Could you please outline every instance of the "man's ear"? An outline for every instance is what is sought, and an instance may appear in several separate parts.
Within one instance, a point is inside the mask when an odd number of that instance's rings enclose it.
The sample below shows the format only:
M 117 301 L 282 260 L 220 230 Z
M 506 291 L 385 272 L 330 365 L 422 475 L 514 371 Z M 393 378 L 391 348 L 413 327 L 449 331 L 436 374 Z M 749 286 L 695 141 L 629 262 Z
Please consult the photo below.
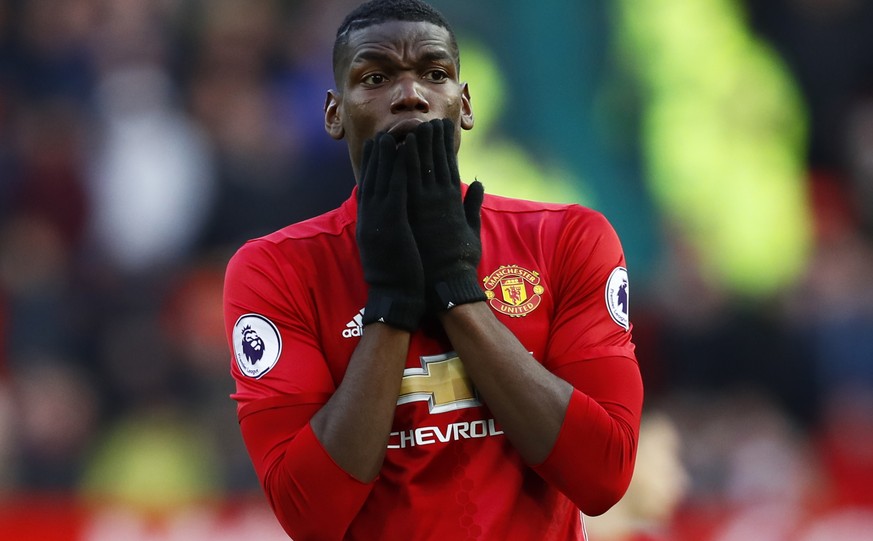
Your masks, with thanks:
M 461 120 L 460 118 L 461 127 L 465 130 L 471 130 L 474 124 L 474 120 L 468 84 L 466 82 L 462 84 L 462 95 Z
M 324 107 L 325 123 L 325 128 L 328 134 L 335 140 L 341 140 L 344 136 L 344 128 L 342 124 L 341 113 L 341 95 L 337 92 L 333 90 L 328 90 Z

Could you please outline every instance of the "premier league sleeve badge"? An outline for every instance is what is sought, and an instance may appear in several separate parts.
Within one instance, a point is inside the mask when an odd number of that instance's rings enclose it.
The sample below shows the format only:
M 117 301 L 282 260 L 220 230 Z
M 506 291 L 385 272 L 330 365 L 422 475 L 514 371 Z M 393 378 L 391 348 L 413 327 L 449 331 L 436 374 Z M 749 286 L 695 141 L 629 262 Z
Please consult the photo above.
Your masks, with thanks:
M 627 269 L 623 267 L 616 267 L 611 273 L 607 281 L 605 292 L 605 298 L 607 309 L 613 321 L 628 331 L 629 327 L 629 286 Z
M 269 319 L 258 314 L 249 313 L 242 316 L 238 319 L 233 329 L 233 343 L 234 355 L 238 367 L 243 374 L 252 378 L 259 378 L 275 366 L 281 353 L 282 344 L 281 337 L 277 328 Z

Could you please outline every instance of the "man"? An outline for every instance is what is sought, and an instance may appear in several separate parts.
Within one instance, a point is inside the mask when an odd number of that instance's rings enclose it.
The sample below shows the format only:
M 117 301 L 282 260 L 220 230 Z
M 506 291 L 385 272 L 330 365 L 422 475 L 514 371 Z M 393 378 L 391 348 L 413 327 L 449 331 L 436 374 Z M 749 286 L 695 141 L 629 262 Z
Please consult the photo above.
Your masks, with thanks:
M 358 185 L 349 199 L 336 210 L 245 244 L 229 263 L 225 288 L 225 314 L 241 431 L 269 501 L 284 529 L 297 541 L 313 539 L 392 540 L 584 540 L 580 511 L 599 515 L 620 499 L 631 479 L 643 396 L 627 315 L 625 260 L 616 234 L 600 214 L 576 205 L 550 205 L 483 195 L 481 183 L 461 184 L 455 159 L 462 130 L 474 127 L 469 88 L 459 81 L 459 55 L 454 35 L 441 15 L 419 0 L 374 0 L 355 9 L 338 29 L 333 57 L 337 89 L 328 92 L 324 122 L 331 137 L 346 140 Z

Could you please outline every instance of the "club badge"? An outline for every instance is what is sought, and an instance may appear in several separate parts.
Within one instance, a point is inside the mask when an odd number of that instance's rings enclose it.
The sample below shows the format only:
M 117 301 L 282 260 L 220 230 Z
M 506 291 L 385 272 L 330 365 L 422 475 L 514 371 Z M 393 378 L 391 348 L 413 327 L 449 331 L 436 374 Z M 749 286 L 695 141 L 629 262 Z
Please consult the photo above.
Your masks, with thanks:
M 540 277 L 538 272 L 528 270 L 517 265 L 506 265 L 501 267 L 483 279 L 486 296 L 491 307 L 500 313 L 512 317 L 522 317 L 533 311 L 540 305 L 544 288 L 540 283 Z

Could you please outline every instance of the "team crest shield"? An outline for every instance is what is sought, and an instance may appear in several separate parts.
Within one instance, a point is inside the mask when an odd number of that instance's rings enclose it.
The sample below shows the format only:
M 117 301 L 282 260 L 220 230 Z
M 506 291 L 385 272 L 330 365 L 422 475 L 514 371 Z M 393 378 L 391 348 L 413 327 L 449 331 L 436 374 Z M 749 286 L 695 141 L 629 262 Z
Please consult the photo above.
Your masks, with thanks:
M 506 265 L 500 267 L 492 273 L 483 279 L 486 296 L 491 307 L 500 313 L 512 317 L 522 317 L 533 311 L 540 305 L 544 291 L 539 273 L 516 265 Z
M 526 288 L 523 279 L 516 277 L 512 277 L 501 280 L 500 284 L 504 302 L 516 306 L 521 305 L 528 298 Z

